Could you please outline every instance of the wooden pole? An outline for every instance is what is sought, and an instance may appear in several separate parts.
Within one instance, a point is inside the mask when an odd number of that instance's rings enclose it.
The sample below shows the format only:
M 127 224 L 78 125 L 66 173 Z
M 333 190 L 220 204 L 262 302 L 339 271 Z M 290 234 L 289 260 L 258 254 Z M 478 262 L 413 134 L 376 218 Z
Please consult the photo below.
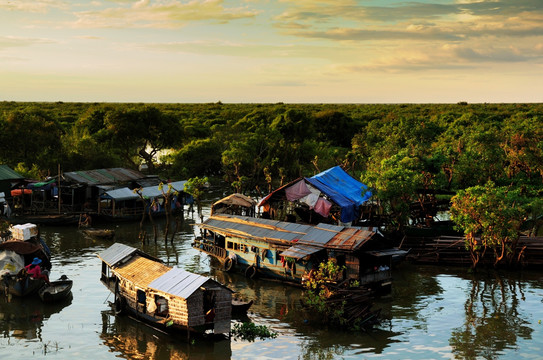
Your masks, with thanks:
M 61 211 L 61 171 L 60 164 L 58 164 L 58 212 L 60 215 Z

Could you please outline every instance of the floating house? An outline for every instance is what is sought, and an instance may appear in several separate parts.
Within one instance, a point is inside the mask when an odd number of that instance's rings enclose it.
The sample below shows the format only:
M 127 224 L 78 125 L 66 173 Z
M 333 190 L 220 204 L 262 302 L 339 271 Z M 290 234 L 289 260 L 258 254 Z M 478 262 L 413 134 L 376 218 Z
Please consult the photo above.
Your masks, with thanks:
M 315 225 L 302 224 L 235 215 L 214 215 L 198 225 L 203 235 L 194 240 L 193 247 L 218 259 L 224 271 L 241 270 L 248 277 L 261 276 L 299 284 L 318 268 L 319 264 L 330 259 L 335 259 L 336 263 L 345 268 L 343 279 L 357 280 L 360 284 L 385 292 L 390 289 L 392 277 L 391 269 L 394 258 L 405 256 L 405 251 L 392 248 L 377 229 L 341 226 L 322 223 Z
M 166 211 L 166 202 L 165 195 L 169 192 L 173 194 L 170 205 L 172 211 L 183 209 L 184 205 L 192 201 L 192 197 L 183 191 L 186 181 L 178 181 L 162 185 L 164 189 L 160 190 L 158 185 L 139 188 L 135 190 L 126 187 L 108 190 L 101 194 L 97 212 L 98 217 L 105 220 L 137 220 L 141 219 L 144 212 L 150 211 L 152 216 L 164 215 Z
M 262 209 L 262 217 L 278 220 L 296 222 L 299 218 L 302 222 L 314 224 L 322 222 L 343 225 L 356 225 L 361 219 L 363 205 L 371 198 L 372 194 L 368 187 L 352 177 L 338 165 L 312 177 L 301 178 L 279 188 L 266 196 L 259 202 L 258 207 Z
M 102 262 L 101 279 L 102 283 L 115 294 L 115 314 L 127 313 L 164 331 L 173 332 L 186 332 L 187 338 L 192 334 L 201 334 L 210 331 L 216 334 L 230 334 L 232 303 L 232 291 L 214 280 L 173 267 L 167 266 L 161 261 L 137 249 L 116 242 L 98 255 Z
M 212 204 L 211 211 L 211 215 L 216 214 L 228 214 L 237 215 L 252 216 L 256 216 L 256 208 L 257 202 L 250 197 L 239 193 L 234 193 L 224 198 L 219 200 Z

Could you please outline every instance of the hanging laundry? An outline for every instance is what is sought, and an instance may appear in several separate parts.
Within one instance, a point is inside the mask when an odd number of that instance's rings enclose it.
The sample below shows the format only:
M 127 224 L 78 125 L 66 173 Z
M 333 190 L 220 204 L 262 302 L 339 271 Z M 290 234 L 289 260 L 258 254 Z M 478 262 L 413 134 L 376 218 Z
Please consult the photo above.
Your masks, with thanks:
M 288 200 L 291 201 L 297 200 L 307 195 L 311 194 L 311 192 L 308 188 L 304 180 L 301 180 L 296 183 L 295 184 L 290 186 L 285 189 L 285 193 Z
M 332 205 L 332 203 L 325 199 L 321 197 L 320 197 L 315 206 L 314 211 L 324 217 L 328 217 L 330 212 L 330 209 Z

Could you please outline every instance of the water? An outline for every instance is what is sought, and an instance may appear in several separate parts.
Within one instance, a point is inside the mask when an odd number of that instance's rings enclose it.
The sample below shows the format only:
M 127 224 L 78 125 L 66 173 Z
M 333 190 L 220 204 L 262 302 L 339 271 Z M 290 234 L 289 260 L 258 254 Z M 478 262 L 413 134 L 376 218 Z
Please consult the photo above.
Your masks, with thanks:
M 72 298 L 61 304 L 47 305 L 38 300 L 0 297 L 0 359 L 40 358 L 77 359 L 370 359 L 539 359 L 543 358 L 543 272 L 500 273 L 486 272 L 472 274 L 466 269 L 403 264 L 394 271 L 393 292 L 375 302 L 375 308 L 381 308 L 385 319 L 378 329 L 366 333 L 322 328 L 300 309 L 299 300 L 302 291 L 296 288 L 262 280 L 249 280 L 240 274 L 228 274 L 215 270 L 209 257 L 191 248 L 194 220 L 185 220 L 182 233 L 176 235 L 172 244 L 160 237 L 156 246 L 153 241 L 142 249 L 173 265 L 214 278 L 225 284 L 245 298 L 255 301 L 247 318 L 259 325 L 266 325 L 278 333 L 277 338 L 250 342 L 233 339 L 214 342 L 196 340 L 193 344 L 180 341 L 126 317 L 115 317 L 108 303 L 113 297 L 100 281 L 100 262 L 96 254 L 111 245 L 111 241 L 91 239 L 72 227 L 41 228 L 42 236 L 53 252 L 51 279 L 55 279 L 66 273 L 74 282 Z M 139 223 L 117 225 L 115 240 L 137 248 L 141 246 L 138 239 Z

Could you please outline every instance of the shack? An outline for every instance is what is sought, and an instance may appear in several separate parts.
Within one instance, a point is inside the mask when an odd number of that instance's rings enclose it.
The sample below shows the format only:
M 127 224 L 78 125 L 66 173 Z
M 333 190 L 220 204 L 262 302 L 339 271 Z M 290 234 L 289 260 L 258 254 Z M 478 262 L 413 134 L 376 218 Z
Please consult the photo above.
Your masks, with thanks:
M 170 190 L 172 196 L 170 205 L 172 212 L 178 210 L 182 211 L 185 204 L 187 204 L 191 196 L 183 191 L 186 181 L 178 181 L 162 185 L 165 187 L 171 187 L 171 189 L 160 190 L 158 185 L 154 186 L 143 187 L 135 190 L 125 187 L 108 190 L 101 194 L 97 212 L 99 218 L 107 221 L 114 220 L 130 220 L 141 219 L 144 212 L 150 211 L 151 215 L 156 216 L 166 214 L 166 196 Z
M 366 185 L 353 178 L 338 165 L 312 177 L 300 178 L 277 189 L 262 199 L 258 205 L 262 209 L 262 217 L 277 220 L 295 222 L 301 221 L 307 223 L 316 224 L 321 222 L 342 225 L 355 225 L 359 223 L 363 212 L 362 207 L 371 197 L 372 193 Z
M 185 332 L 188 339 L 191 333 L 203 334 L 209 331 L 215 334 L 229 334 L 230 329 L 232 306 L 232 291 L 221 284 L 209 278 L 188 272 L 182 269 L 168 266 L 161 261 L 135 248 L 119 243 L 115 244 L 97 255 L 102 261 L 101 280 L 104 285 L 115 294 L 115 301 L 114 306 L 116 314 L 121 314 L 125 312 L 155 327 L 168 332 Z

